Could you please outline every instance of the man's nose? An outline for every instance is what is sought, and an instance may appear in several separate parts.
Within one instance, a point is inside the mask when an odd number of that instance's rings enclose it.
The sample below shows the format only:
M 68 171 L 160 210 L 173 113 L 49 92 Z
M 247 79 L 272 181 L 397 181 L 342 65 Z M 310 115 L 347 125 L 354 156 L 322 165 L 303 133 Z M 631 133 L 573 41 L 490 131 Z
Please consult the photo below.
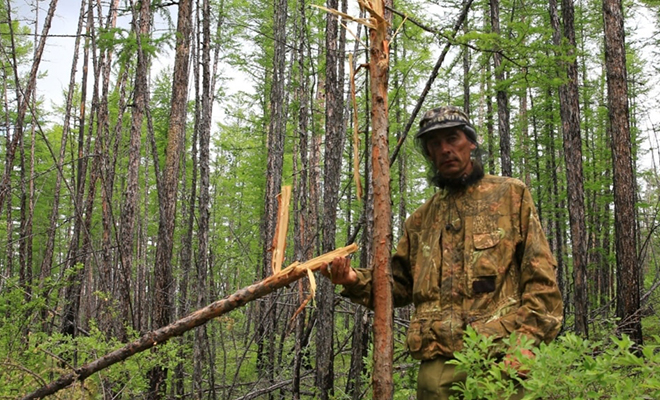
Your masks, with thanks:
M 447 142 L 443 141 L 440 144 L 440 149 L 441 153 L 449 153 L 451 147 Z

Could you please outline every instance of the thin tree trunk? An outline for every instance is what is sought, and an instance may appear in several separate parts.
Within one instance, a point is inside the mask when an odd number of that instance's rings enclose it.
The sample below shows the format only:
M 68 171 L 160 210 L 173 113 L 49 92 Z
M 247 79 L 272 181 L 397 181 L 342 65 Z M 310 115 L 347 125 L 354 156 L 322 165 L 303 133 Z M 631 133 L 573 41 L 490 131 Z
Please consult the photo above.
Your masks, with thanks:
M 148 76 L 149 60 L 144 49 L 151 28 L 150 1 L 145 1 L 141 3 L 139 12 L 135 9 L 136 5 L 132 3 L 133 11 L 133 30 L 138 38 L 137 59 L 135 86 L 133 96 L 134 105 L 131 114 L 131 123 L 128 155 L 129 159 L 126 175 L 126 184 L 122 210 L 118 248 L 119 263 L 120 313 L 123 322 L 116 326 L 119 339 L 125 341 L 127 337 L 125 322 L 135 326 L 131 298 L 131 290 L 130 286 L 134 259 L 134 237 L 138 198 L 138 178 L 141 156 L 141 140 L 145 110 L 147 106 Z
M 210 200 L 209 189 L 209 166 L 210 136 L 212 120 L 212 94 L 214 90 L 211 83 L 211 59 L 210 55 L 211 45 L 210 20 L 211 14 L 209 0 L 202 0 L 202 39 L 201 48 L 202 70 L 202 82 L 199 143 L 199 150 L 200 154 L 199 161 L 200 183 L 199 211 L 197 235 L 198 241 L 197 272 L 197 307 L 201 308 L 207 303 L 208 293 L 207 275 L 208 271 L 209 205 Z M 208 364 L 208 360 L 206 350 L 209 344 L 205 325 L 195 329 L 193 384 L 193 392 L 195 397 L 199 399 L 203 398 L 203 367 Z
M 19 141 L 19 153 L 20 187 L 20 211 L 19 234 L 19 286 L 22 290 L 25 303 L 29 302 L 32 294 L 31 287 L 31 274 L 32 268 L 28 264 L 28 254 L 29 250 L 28 245 L 29 237 L 31 229 L 31 224 L 28 214 L 28 191 L 26 187 L 28 180 L 26 175 L 25 150 L 25 140 Z M 27 325 L 23 329 L 23 336 L 27 338 Z M 29 318 L 29 315 L 24 315 L 24 318 Z
M 340 179 L 341 161 L 343 150 L 343 127 L 344 123 L 343 110 L 343 98 L 341 81 L 343 77 L 339 76 L 338 67 L 339 62 L 338 45 L 338 35 L 339 31 L 337 18 L 329 13 L 326 17 L 325 55 L 325 98 L 326 102 L 325 115 L 325 140 L 323 202 L 322 251 L 327 252 L 335 247 L 336 227 L 336 217 Z M 318 320 L 326 322 L 318 325 L 316 335 L 316 383 L 319 399 L 328 400 L 334 393 L 334 369 L 333 354 L 334 316 L 334 287 L 329 280 L 321 279 L 318 284 L 317 290 Z M 338 10 L 339 1 L 335 0 L 330 0 L 326 3 L 328 8 Z
M 640 306 L 640 268 L 637 258 L 637 235 L 635 221 L 635 189 L 633 156 L 629 117 L 624 23 L 622 4 L 621 0 L 603 0 L 603 10 L 605 45 L 605 58 L 607 77 L 608 104 L 613 163 L 613 180 L 615 215 L 615 239 L 617 266 L 617 315 L 620 319 L 619 324 L 620 331 L 628 334 L 639 347 L 643 344 L 641 318 L 638 314 Z
M 462 50 L 463 54 L 462 60 L 463 66 L 463 75 L 462 79 L 463 87 L 463 109 L 468 117 L 471 111 L 470 98 L 470 49 L 465 45 Z M 463 33 L 466 34 L 469 32 L 469 21 L 466 14 L 465 20 L 463 24 Z M 467 7 L 466 6 L 467 0 L 462 0 L 463 8 Z
M 277 221 L 277 195 L 281 189 L 284 152 L 286 117 L 284 113 L 284 106 L 285 74 L 287 3 L 283 0 L 278 0 L 275 4 L 273 19 L 274 51 L 273 58 L 272 85 L 269 104 L 270 121 L 268 129 L 267 146 L 268 151 L 263 223 L 262 228 L 262 279 L 272 274 L 272 247 Z M 257 332 L 259 338 L 258 342 L 257 365 L 259 372 L 265 373 L 267 379 L 270 384 L 274 383 L 275 357 L 275 332 L 277 309 L 274 295 L 270 295 L 262 305 L 260 316 L 262 321 L 261 330 Z
M 551 239 L 552 248 L 557 260 L 557 278 L 558 286 L 562 295 L 565 306 L 564 309 L 564 316 L 566 316 L 570 306 L 569 297 L 565 275 L 564 258 L 563 221 L 562 208 L 559 202 L 559 179 L 557 175 L 557 152 L 555 146 L 555 126 L 549 123 L 547 127 L 549 145 L 549 156 L 547 163 L 551 175 L 552 187 L 552 194 L 550 204 L 553 204 L 553 210 L 551 214 L 554 221 L 554 234 Z M 547 97 L 547 101 L 549 105 L 548 114 L 553 116 L 554 112 L 552 105 L 553 93 L 548 89 Z
M 369 129 L 371 122 L 370 114 L 369 91 L 365 90 L 366 94 L 364 101 L 364 149 L 364 179 L 366 183 L 365 188 L 363 206 L 363 217 L 366 221 L 360 221 L 364 227 L 361 239 L 361 253 L 359 264 L 360 268 L 368 268 L 373 263 L 373 249 L 370 245 L 373 241 L 373 211 L 374 205 L 373 201 L 372 178 L 371 168 L 372 162 L 371 156 L 372 152 L 369 137 Z M 351 356 L 351 363 L 349 369 L 349 380 L 347 384 L 347 392 L 353 400 L 362 399 L 363 391 L 362 387 L 364 384 L 361 378 L 365 369 L 364 360 L 368 353 L 368 343 L 371 336 L 369 317 L 366 311 L 362 306 L 357 306 L 355 312 Z M 365 88 L 369 86 L 369 75 L 366 75 Z
M 390 258 L 392 242 L 392 232 L 388 143 L 388 89 L 389 67 L 389 37 L 388 27 L 391 20 L 391 13 L 385 13 L 385 4 L 391 6 L 391 2 L 375 1 L 372 18 L 376 19 L 376 27 L 370 30 L 370 66 L 372 106 L 372 152 L 374 211 L 373 264 L 374 330 L 374 347 L 373 398 L 378 399 L 393 399 L 393 380 L 392 376 L 393 358 L 393 319 L 392 276 Z
M 102 226 L 101 255 L 98 267 L 99 289 L 102 293 L 111 294 L 110 251 L 111 223 L 109 219 L 109 204 L 106 199 L 107 178 L 109 174 L 109 164 L 108 159 L 110 131 L 110 121 L 108 104 L 110 87 L 110 76 L 112 68 L 112 61 L 113 52 L 111 47 L 102 52 L 100 59 L 102 79 L 102 92 L 98 110 L 98 129 L 102 132 L 99 136 L 101 141 L 100 145 L 100 173 L 102 177 L 101 182 L 101 212 Z M 107 296 L 101 299 L 97 313 L 100 329 L 110 337 L 112 326 L 107 311 Z M 109 5 L 108 13 L 106 17 L 105 28 L 110 30 L 116 26 L 118 0 L 113 0 Z M 102 17 L 102 4 L 97 3 L 99 22 Z M 121 81 L 121 73 L 118 80 L 117 86 Z M 100 21 L 98 26 L 104 26 Z M 119 114 L 121 119 L 121 110 Z
M 310 244 L 313 233 L 309 229 L 310 223 L 308 203 L 308 183 L 310 168 L 313 168 L 308 161 L 310 144 L 308 138 L 309 132 L 309 87 L 305 62 L 308 38 L 306 32 L 306 11 L 307 3 L 303 0 L 299 0 L 298 5 L 298 13 L 299 19 L 296 33 L 297 41 L 296 53 L 298 66 L 298 86 L 296 92 L 296 100 L 300 106 L 298 112 L 298 124 L 297 128 L 299 163 L 294 151 L 294 176 L 298 176 L 294 186 L 294 231 L 300 233 L 294 236 L 294 252 L 296 260 L 308 259 Z M 295 400 L 301 399 L 301 373 L 303 358 L 303 352 L 302 341 L 305 328 L 306 311 L 304 307 L 295 319 L 295 336 L 292 389 L 291 397 Z M 298 302 L 301 306 L 306 300 L 307 288 L 304 280 L 298 280 Z
M 488 149 L 488 174 L 495 174 L 495 142 L 494 135 L 493 108 L 492 99 L 490 94 L 492 89 L 491 66 L 489 61 L 486 67 L 485 81 L 486 79 L 486 126 Z
M 80 241 L 85 229 L 84 220 L 84 194 L 86 182 L 87 163 L 84 156 L 89 153 L 89 147 L 85 141 L 87 81 L 89 73 L 89 41 L 93 16 L 91 12 L 92 4 L 89 2 L 86 15 L 87 19 L 86 31 L 87 37 L 84 48 L 79 116 L 77 151 L 74 185 L 73 202 L 75 215 L 72 240 L 69 244 L 67 266 L 69 270 L 80 264 L 81 268 L 69 275 L 67 284 L 64 294 L 65 303 L 62 318 L 62 332 L 75 337 L 77 335 L 78 327 L 81 290 L 82 281 L 85 274 L 85 265 L 83 259 L 83 251 Z M 92 139 L 90 134 L 87 139 Z
M 505 73 L 502 63 L 502 52 L 499 50 L 493 53 L 493 64 L 495 71 L 496 89 L 498 122 L 498 129 L 500 140 L 500 152 L 502 175 L 507 176 L 512 176 L 511 152 L 508 95 L 504 87 Z M 500 35 L 500 9 L 499 0 L 490 0 L 490 13 L 492 32 L 496 35 Z
M 562 124 L 564 152 L 567 175 L 566 174 L 569 204 L 569 211 L 573 264 L 573 273 L 575 289 L 575 324 L 576 332 L 588 337 L 588 293 L 587 270 L 587 235 L 585 223 L 583 171 L 582 164 L 582 142 L 580 130 L 580 114 L 577 61 L 561 62 L 559 66 L 562 77 L 565 70 L 567 81 L 559 87 L 560 109 Z M 572 0 L 562 0 L 562 12 L 564 27 L 563 37 L 567 40 L 567 52 L 569 56 L 575 53 L 574 9 Z M 556 0 L 549 0 L 550 20 L 553 27 L 553 41 L 563 57 L 563 52 L 560 48 L 562 41 Z
M 173 251 L 173 243 L 176 215 L 177 195 L 179 180 L 179 169 L 186 127 L 188 81 L 190 50 L 190 39 L 192 27 L 192 0 L 183 0 L 179 2 L 178 13 L 176 49 L 173 77 L 171 102 L 167 143 L 165 167 L 162 179 L 162 187 L 163 193 L 159 197 L 159 221 L 158 236 L 154 269 L 154 279 L 155 283 L 152 313 L 152 323 L 154 327 L 163 327 L 170 323 L 173 310 L 173 281 L 171 260 Z M 149 398 L 154 399 L 161 398 L 166 392 L 166 378 L 167 370 L 161 366 L 156 366 L 150 372 L 150 391 Z M 148 8 L 148 0 L 142 2 L 142 7 Z M 149 18 L 148 13 L 142 10 L 143 18 Z M 148 24 L 146 20 L 143 26 Z

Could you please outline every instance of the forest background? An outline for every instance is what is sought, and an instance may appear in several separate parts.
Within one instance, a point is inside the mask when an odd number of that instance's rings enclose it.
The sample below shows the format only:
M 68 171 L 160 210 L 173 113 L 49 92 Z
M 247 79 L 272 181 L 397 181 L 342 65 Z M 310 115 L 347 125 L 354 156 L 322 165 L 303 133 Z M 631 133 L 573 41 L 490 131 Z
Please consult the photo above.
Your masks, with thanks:
M 285 264 L 307 260 L 354 241 L 362 245 L 353 265 L 369 267 L 373 216 L 370 184 L 370 112 L 367 29 L 314 7 L 310 1 L 197 0 L 91 1 L 72 2 L 8 0 L 1 5 L 2 119 L 6 141 L 0 144 L 5 166 L 0 192 L 0 397 L 20 397 L 136 338 L 270 275 L 278 195 L 283 184 L 294 187 Z M 563 331 L 554 347 L 540 349 L 537 380 L 546 383 L 545 398 L 633 398 L 629 393 L 658 394 L 660 382 L 644 374 L 658 367 L 660 266 L 657 261 L 659 196 L 658 165 L 658 66 L 660 4 L 655 0 L 622 4 L 624 36 L 603 18 L 616 1 L 409 1 L 386 3 L 391 24 L 389 99 L 393 239 L 398 239 L 404 219 L 434 192 L 426 180 L 426 167 L 413 142 L 419 112 L 445 103 L 461 106 L 470 114 L 487 155 L 486 172 L 517 177 L 529 186 L 558 265 L 558 278 L 566 306 Z M 341 298 L 327 281 L 318 277 L 312 286 L 307 278 L 97 374 L 57 394 L 62 398 L 369 398 L 372 313 Z M 416 365 L 404 348 L 410 307 L 394 311 L 396 398 L 413 398 Z M 364 19 L 365 13 L 352 2 L 331 0 L 321 5 Z M 625 65 L 612 66 L 612 43 L 625 37 Z M 352 175 L 361 173 L 365 192 L 360 200 Z M 625 82 L 626 92 L 615 92 L 615 80 Z M 622 177 L 621 162 L 630 166 Z

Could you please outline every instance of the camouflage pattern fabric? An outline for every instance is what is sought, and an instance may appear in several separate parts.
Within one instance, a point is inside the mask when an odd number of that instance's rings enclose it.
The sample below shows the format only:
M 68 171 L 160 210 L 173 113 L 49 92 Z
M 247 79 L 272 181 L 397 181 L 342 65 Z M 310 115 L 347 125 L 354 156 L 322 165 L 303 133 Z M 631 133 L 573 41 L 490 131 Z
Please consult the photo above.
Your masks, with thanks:
M 477 143 L 477 137 L 476 132 L 471 124 L 467 115 L 463 110 L 455 106 L 441 106 L 428 111 L 425 113 L 420 121 L 420 125 L 419 130 L 415 137 L 419 138 L 435 130 L 453 127 L 461 127 L 467 138 L 474 143 Z
M 482 334 L 502 338 L 514 331 L 529 337 L 536 343 L 551 341 L 558 333 L 562 322 L 563 306 L 555 275 L 556 262 L 549 248 L 528 189 L 520 180 L 487 175 L 476 184 L 460 192 L 439 191 L 407 219 L 404 231 L 392 260 L 394 304 L 398 307 L 413 303 L 416 308 L 408 330 L 407 345 L 413 357 L 422 360 L 429 360 L 439 356 L 452 357 L 454 352 L 461 350 L 464 330 L 469 325 Z M 341 294 L 372 309 L 371 270 L 357 269 L 359 283 L 345 288 Z

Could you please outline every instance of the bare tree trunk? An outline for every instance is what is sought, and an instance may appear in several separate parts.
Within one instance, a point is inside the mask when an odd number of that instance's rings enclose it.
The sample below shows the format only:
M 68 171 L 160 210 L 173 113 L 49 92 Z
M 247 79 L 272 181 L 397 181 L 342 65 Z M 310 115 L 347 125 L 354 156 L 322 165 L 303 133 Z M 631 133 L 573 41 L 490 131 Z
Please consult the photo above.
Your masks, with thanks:
M 470 98 L 470 50 L 468 46 L 464 46 L 462 50 L 463 54 L 462 60 L 463 66 L 463 109 L 468 117 L 471 111 Z M 466 34 L 469 32 L 469 21 L 466 14 L 465 20 L 462 27 L 463 29 L 463 33 Z M 468 0 L 463 0 L 462 3 L 463 8 L 465 8 Z
M 555 234 L 550 236 L 550 240 L 551 248 L 556 257 L 558 265 L 557 268 L 557 281 L 565 305 L 564 310 L 564 317 L 570 304 L 565 275 L 564 259 L 563 220 L 561 208 L 559 201 L 559 182 L 557 174 L 557 152 L 555 146 L 555 126 L 552 124 L 547 124 L 546 130 L 549 143 L 549 156 L 546 161 L 546 165 L 551 174 L 552 188 L 550 200 L 550 204 L 553 204 L 553 209 L 549 213 L 554 222 L 553 230 Z M 553 93 L 548 89 L 547 96 L 548 108 L 547 113 L 551 115 L 554 113 L 552 105 Z
M 298 84 L 296 92 L 296 99 L 299 105 L 297 130 L 299 163 L 294 151 L 294 176 L 298 176 L 294 188 L 294 231 L 300 233 L 294 236 L 294 252 L 296 260 L 310 259 L 311 245 L 314 232 L 310 230 L 310 219 L 308 203 L 309 187 L 308 183 L 310 174 L 309 151 L 310 147 L 309 134 L 309 113 L 310 108 L 309 83 L 305 62 L 308 40 L 306 32 L 307 21 L 306 16 L 307 3 L 302 0 L 298 2 L 298 14 L 299 18 L 296 35 L 297 42 L 296 53 L 298 68 Z M 301 396 L 300 382 L 302 377 L 301 373 L 303 358 L 303 337 L 305 329 L 306 312 L 304 307 L 295 319 L 295 334 L 296 338 L 294 350 L 292 393 L 291 397 L 295 400 L 299 400 Z M 304 280 L 298 280 L 298 302 L 301 306 L 306 300 L 307 285 Z
M 208 283 L 207 283 L 209 247 L 208 241 L 209 237 L 209 164 L 210 138 L 212 119 L 213 88 L 211 80 L 211 59 L 210 55 L 211 47 L 210 19 L 211 15 L 209 0 L 202 0 L 202 13 L 203 17 L 201 29 L 202 33 L 201 53 L 202 65 L 202 86 L 201 99 L 199 145 L 200 156 L 199 161 L 200 183 L 199 211 L 197 235 L 198 241 L 197 272 L 197 307 L 201 309 L 208 300 Z M 196 398 L 201 399 L 204 393 L 203 386 L 203 369 L 208 363 L 207 351 L 209 344 L 206 327 L 202 326 L 195 330 L 193 384 L 193 393 Z
M 112 295 L 111 272 L 111 255 L 110 257 L 112 223 L 110 219 L 110 207 L 113 183 L 107 181 L 113 174 L 108 170 L 115 167 L 109 163 L 110 120 L 108 103 L 110 91 L 110 76 L 112 69 L 112 60 L 113 52 L 111 47 L 101 53 L 100 61 L 102 74 L 102 92 L 98 110 L 98 125 L 100 141 L 100 157 L 100 175 L 102 176 L 100 189 L 101 193 L 101 211 L 102 227 L 101 254 L 98 269 L 99 290 L 107 295 Z M 99 328 L 110 338 L 112 332 L 111 318 L 108 312 L 108 300 L 110 296 L 105 296 L 100 301 L 98 313 Z M 106 19 L 105 28 L 110 29 L 116 26 L 118 0 L 113 0 L 110 4 Z M 101 6 L 97 2 L 99 20 L 101 19 L 102 11 Z M 123 112 L 120 108 L 118 114 L 118 120 L 123 119 Z M 119 74 L 117 86 L 121 85 L 123 75 Z M 120 97 L 120 107 L 122 102 Z
M 162 178 L 162 189 L 163 193 L 159 195 L 159 224 L 154 273 L 155 286 L 154 290 L 152 314 L 152 323 L 154 327 L 163 327 L 170 323 L 173 309 L 173 282 L 171 261 L 173 250 L 173 241 L 176 215 L 177 195 L 179 179 L 179 168 L 186 127 L 186 118 L 190 49 L 190 39 L 192 27 L 192 0 L 183 0 L 179 2 L 178 14 L 176 47 L 172 89 L 165 167 Z M 149 398 L 153 399 L 160 398 L 166 393 L 166 384 L 165 379 L 168 371 L 159 365 L 149 372 L 150 378 L 150 391 Z M 148 11 L 142 10 L 143 18 L 149 18 Z M 148 1 L 143 1 L 142 7 L 148 7 Z
M 122 296 L 122 290 L 119 286 L 122 281 L 121 272 L 114 266 L 120 262 L 121 252 L 114 249 L 120 244 L 119 234 L 121 227 L 117 227 L 113 216 L 115 171 L 117 166 L 118 150 L 124 124 L 123 123 L 126 109 L 127 95 L 126 90 L 128 78 L 128 67 L 124 66 L 120 71 L 117 86 L 119 94 L 117 119 L 113 128 L 113 137 L 109 129 L 106 136 L 107 150 L 103 153 L 104 163 L 102 170 L 104 176 L 101 196 L 102 220 L 103 229 L 102 238 L 102 266 L 100 270 L 101 279 L 105 280 L 104 285 L 106 291 L 116 300 L 106 304 L 105 308 L 121 308 Z M 107 329 L 108 335 L 120 336 L 122 328 L 110 312 L 101 320 Z M 138 324 L 135 329 L 140 329 Z
M 385 13 L 385 5 L 391 6 L 391 1 L 375 1 L 372 18 L 376 19 L 376 27 L 370 30 L 370 66 L 372 106 L 372 152 L 374 211 L 373 264 L 374 330 L 374 347 L 373 398 L 378 399 L 393 399 L 392 365 L 393 361 L 393 319 L 392 276 L 390 258 L 392 242 L 392 232 L 388 143 L 388 89 L 389 67 L 389 33 L 388 28 L 391 21 L 391 13 Z
M 341 160 L 343 151 L 344 115 L 342 85 L 343 77 L 339 73 L 338 35 L 339 31 L 337 18 L 329 13 L 326 17 L 325 56 L 325 93 L 326 99 L 325 118 L 325 154 L 323 196 L 323 206 L 322 245 L 323 252 L 327 252 L 335 247 L 336 227 L 336 217 L 340 179 Z M 327 280 L 323 279 L 319 281 L 317 290 L 318 320 L 326 322 L 318 325 L 316 335 L 316 382 L 319 398 L 323 400 L 329 399 L 334 393 L 334 376 L 333 345 L 332 341 L 334 333 L 334 286 Z M 331 9 L 338 9 L 339 2 L 335 0 L 329 0 L 326 6 Z
M 269 103 L 270 111 L 270 121 L 268 129 L 267 146 L 268 151 L 263 223 L 262 228 L 262 269 L 261 273 L 263 278 L 271 275 L 272 247 L 277 221 L 277 195 L 281 189 L 285 137 L 286 117 L 284 113 L 286 49 L 287 42 L 286 38 L 287 0 L 278 0 L 275 4 L 273 18 L 274 52 L 273 57 L 272 86 Z M 269 384 L 274 384 L 275 356 L 276 339 L 275 335 L 277 320 L 277 306 L 274 295 L 267 297 L 261 305 L 260 316 L 262 323 L 261 327 L 257 334 L 259 338 L 258 342 L 257 365 L 259 372 L 265 373 Z
M 485 77 L 486 83 L 486 125 L 488 149 L 488 174 L 495 174 L 495 144 L 494 133 L 493 110 L 492 98 L 490 96 L 492 84 L 491 71 L 491 67 L 490 62 L 487 62 Z
M 24 294 L 24 300 L 27 304 L 31 298 L 31 266 L 27 266 L 29 236 L 31 228 L 28 213 L 28 192 L 26 188 L 28 181 L 26 176 L 25 149 L 25 140 L 19 141 L 19 153 L 20 187 L 20 211 L 19 234 L 19 286 L 22 290 Z M 22 333 L 27 337 L 27 325 Z M 28 315 L 23 316 L 28 318 Z
M 500 151 L 502 175 L 507 176 L 512 176 L 510 133 L 508 95 L 504 87 L 505 73 L 502 63 L 502 52 L 499 50 L 493 53 L 493 61 L 495 73 L 498 120 L 498 130 L 500 138 Z M 490 12 L 492 32 L 497 35 L 501 35 L 500 28 L 500 11 L 499 0 L 490 0 Z
M 640 268 L 637 258 L 637 240 L 635 206 L 636 187 L 635 182 L 629 117 L 625 41 L 625 35 L 622 2 L 618 0 L 603 0 L 603 10 L 605 45 L 605 56 L 610 124 L 609 128 L 612 142 L 614 202 L 615 206 L 615 240 L 617 264 L 617 315 L 620 319 L 619 326 L 620 331 L 628 334 L 637 345 L 641 346 L 643 342 L 641 318 L 638 314 L 640 303 Z
M 87 163 L 84 156 L 89 153 L 89 146 L 85 144 L 87 80 L 89 73 L 89 35 L 93 21 L 93 15 L 90 10 L 92 3 L 88 4 L 86 32 L 88 36 L 84 48 L 79 116 L 77 151 L 74 185 L 73 202 L 75 214 L 72 239 L 69 245 L 67 261 L 67 269 L 71 269 L 80 264 L 81 268 L 69 275 L 64 297 L 65 303 L 62 315 L 62 332 L 75 337 L 77 334 L 78 328 L 81 288 L 86 266 L 84 266 L 82 249 L 80 240 L 84 232 L 84 196 L 86 181 Z
M 364 179 L 367 183 L 364 188 L 363 215 L 364 221 L 360 221 L 364 227 L 361 239 L 361 251 L 359 263 L 360 268 L 368 268 L 373 263 L 373 249 L 371 245 L 373 241 L 373 218 L 374 214 L 373 187 L 371 168 L 372 164 L 371 152 L 371 144 L 369 139 L 370 115 L 370 109 L 369 96 L 365 96 L 364 105 L 364 156 Z M 352 341 L 351 362 L 349 369 L 349 378 L 346 391 L 353 400 L 361 399 L 363 394 L 363 383 L 361 378 L 364 371 L 364 360 L 368 353 L 368 346 L 371 333 L 368 312 L 361 306 L 357 306 L 354 317 L 354 325 Z M 365 80 L 365 86 L 369 86 L 369 74 Z
M 134 105 L 131 114 L 131 123 L 128 155 L 129 159 L 126 175 L 126 184 L 122 210 L 118 248 L 119 264 L 120 312 L 122 322 L 117 325 L 118 336 L 120 340 L 125 341 L 127 337 L 125 323 L 135 326 L 131 297 L 131 290 L 130 286 L 134 259 L 134 237 L 138 198 L 138 178 L 141 156 L 141 140 L 144 116 L 148 102 L 148 76 L 149 60 L 144 49 L 147 43 L 151 27 L 150 1 L 145 1 L 141 3 L 139 12 L 135 9 L 136 5 L 132 3 L 133 9 L 133 30 L 138 38 L 137 59 L 135 85 L 133 97 Z
M 567 82 L 559 86 L 560 109 L 562 124 L 564 152 L 567 175 L 567 184 L 569 203 L 569 217 L 571 229 L 571 236 L 575 292 L 575 327 L 577 332 L 588 337 L 588 296 L 587 267 L 587 248 L 584 206 L 584 193 L 582 159 L 582 142 L 580 130 L 580 114 L 577 67 L 577 60 L 560 63 L 560 72 L 562 76 L 565 70 Z M 576 45 L 574 27 L 573 4 L 572 0 L 562 0 L 562 12 L 564 27 L 564 36 L 567 40 L 569 56 L 574 54 Z M 549 4 L 554 44 L 559 48 L 562 43 L 556 0 L 550 0 Z
M 529 142 L 530 144 L 528 120 L 528 103 L 527 88 L 521 88 L 520 107 L 521 133 L 522 138 L 523 160 L 523 173 L 524 181 L 527 187 L 531 188 L 531 158 L 537 159 L 539 155 L 535 152 L 530 154 Z M 527 75 L 527 68 L 523 68 L 522 74 Z
M 7 232 L 6 243 L 6 262 L 4 275 L 0 277 L 0 293 L 4 289 L 8 279 L 13 276 L 13 257 L 14 251 L 12 205 L 13 207 L 12 197 L 9 195 L 6 205 L 6 218 L 7 224 L 6 228 Z M 7 77 L 7 72 L 3 69 L 2 71 L 3 85 L 3 106 L 5 110 L 9 109 Z M 8 134 L 11 130 L 10 113 L 5 113 L 4 129 L 7 134 L 5 144 L 8 149 L 11 144 L 11 136 Z M 11 180 L 10 185 L 7 190 L 11 191 Z M 1 213 L 2 208 L 0 208 Z

